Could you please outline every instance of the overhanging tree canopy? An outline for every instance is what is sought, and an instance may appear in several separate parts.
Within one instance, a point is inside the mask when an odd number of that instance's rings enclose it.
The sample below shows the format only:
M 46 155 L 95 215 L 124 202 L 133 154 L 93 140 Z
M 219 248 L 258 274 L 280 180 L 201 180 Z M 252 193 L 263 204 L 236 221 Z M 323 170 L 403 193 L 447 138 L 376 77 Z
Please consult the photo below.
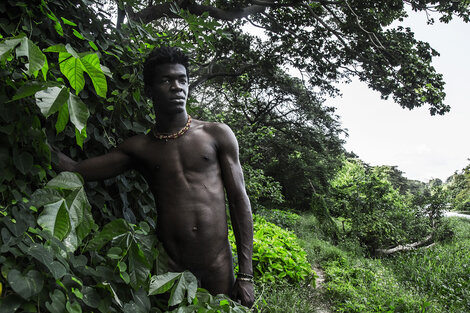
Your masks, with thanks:
M 218 44 L 211 54 L 206 48 L 202 50 L 206 64 L 199 69 L 200 76 L 198 81 L 223 75 L 220 66 L 225 67 L 227 76 L 245 71 L 250 68 L 259 68 L 273 66 L 282 68 L 295 67 L 306 77 L 306 87 L 332 94 L 336 92 L 332 84 L 341 79 L 356 76 L 386 98 L 390 96 L 403 107 L 410 109 L 428 104 L 431 114 L 443 114 L 450 109 L 444 102 L 443 79 L 431 65 L 432 57 L 439 54 L 426 43 L 415 40 L 411 29 L 400 27 L 391 27 L 392 22 L 406 18 L 406 5 L 415 11 L 439 12 L 441 21 L 446 22 L 457 16 L 469 21 L 469 3 L 465 1 L 275 1 L 191 1 L 183 0 L 166 2 L 148 1 L 117 1 L 119 14 L 118 23 L 123 22 L 125 14 L 129 20 L 152 24 L 157 28 L 167 27 L 170 20 L 192 17 L 203 17 L 207 21 L 217 22 L 224 32 L 218 34 L 207 28 L 201 31 L 212 36 Z M 240 34 L 247 23 L 264 31 L 268 39 L 261 41 L 251 37 L 247 46 L 246 37 Z M 230 43 L 221 39 L 228 34 L 232 34 Z M 244 50 L 236 49 L 240 43 Z

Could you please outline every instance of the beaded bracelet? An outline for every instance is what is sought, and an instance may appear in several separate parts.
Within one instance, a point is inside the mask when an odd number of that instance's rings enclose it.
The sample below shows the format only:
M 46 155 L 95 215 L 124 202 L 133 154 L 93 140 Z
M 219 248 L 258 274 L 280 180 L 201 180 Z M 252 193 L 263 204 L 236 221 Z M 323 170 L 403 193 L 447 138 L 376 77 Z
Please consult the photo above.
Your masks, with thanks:
M 238 274 L 237 272 L 237 277 L 243 277 L 247 278 L 252 279 L 255 277 L 251 274 L 240 272 Z
M 239 272 L 238 274 L 237 272 L 237 280 L 242 281 L 250 282 L 253 283 L 253 277 L 254 279 L 253 275 L 246 273 Z
M 241 277 L 237 277 L 237 280 L 240 281 L 244 281 L 253 283 L 253 278 Z

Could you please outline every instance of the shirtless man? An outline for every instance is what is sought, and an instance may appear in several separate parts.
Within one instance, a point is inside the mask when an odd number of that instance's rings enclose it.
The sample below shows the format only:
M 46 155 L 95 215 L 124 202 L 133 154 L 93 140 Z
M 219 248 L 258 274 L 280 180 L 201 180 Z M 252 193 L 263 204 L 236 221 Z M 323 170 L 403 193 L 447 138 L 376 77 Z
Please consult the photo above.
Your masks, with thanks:
M 176 48 L 157 48 L 150 54 L 144 65 L 144 82 L 147 95 L 152 98 L 156 115 L 154 130 L 146 135 L 137 135 L 126 140 L 118 147 L 104 155 L 76 162 L 59 152 L 58 169 L 80 173 L 88 181 L 101 180 L 116 176 L 130 169 L 135 169 L 144 176 L 155 199 L 157 214 L 157 237 L 162 243 L 169 257 L 170 271 L 190 270 L 211 294 L 228 294 L 235 300 L 240 300 L 243 305 L 251 307 L 254 301 L 252 278 L 252 260 L 253 226 L 250 204 L 245 190 L 243 174 L 239 161 L 237 140 L 229 127 L 223 124 L 192 120 L 185 110 L 188 93 L 188 57 Z M 230 215 L 238 249 L 239 273 L 235 281 L 231 250 L 229 243 L 225 199 L 225 191 L 228 199 Z

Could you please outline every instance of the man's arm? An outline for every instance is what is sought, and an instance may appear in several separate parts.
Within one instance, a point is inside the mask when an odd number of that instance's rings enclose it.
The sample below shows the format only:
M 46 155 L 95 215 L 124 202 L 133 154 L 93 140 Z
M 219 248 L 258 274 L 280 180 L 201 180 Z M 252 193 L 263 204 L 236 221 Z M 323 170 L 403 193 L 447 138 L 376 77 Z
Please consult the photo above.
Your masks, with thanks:
M 57 164 L 53 164 L 54 169 L 61 172 L 64 171 L 77 172 L 82 175 L 85 181 L 92 181 L 101 180 L 117 176 L 132 167 L 132 159 L 128 154 L 124 152 L 121 146 L 103 155 L 91 158 L 78 162 L 73 160 L 63 153 L 54 149 L 52 150 L 57 153 L 58 160 Z
M 221 124 L 216 124 L 217 129 L 216 133 L 219 160 L 221 168 L 224 185 L 226 192 L 229 205 L 230 214 L 238 251 L 239 273 L 253 275 L 252 261 L 253 245 L 253 223 L 250 203 L 247 195 L 241 166 L 239 161 L 238 144 L 234 134 L 228 126 Z M 243 305 L 251 307 L 254 301 L 253 284 L 245 278 L 244 280 L 238 279 L 234 287 L 232 298 L 240 299 Z

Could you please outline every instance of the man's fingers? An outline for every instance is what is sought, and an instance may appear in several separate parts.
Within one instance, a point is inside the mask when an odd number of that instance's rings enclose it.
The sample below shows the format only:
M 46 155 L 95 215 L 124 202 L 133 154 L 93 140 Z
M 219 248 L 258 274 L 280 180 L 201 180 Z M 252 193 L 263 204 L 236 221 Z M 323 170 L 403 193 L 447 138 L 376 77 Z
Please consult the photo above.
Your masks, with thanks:
M 242 282 L 237 282 L 238 285 L 236 287 L 238 288 L 233 288 L 237 291 L 237 295 L 236 299 L 240 299 L 241 300 L 241 304 L 245 306 L 250 308 L 253 306 L 254 300 L 254 292 L 252 283 L 246 282 L 240 283 Z

